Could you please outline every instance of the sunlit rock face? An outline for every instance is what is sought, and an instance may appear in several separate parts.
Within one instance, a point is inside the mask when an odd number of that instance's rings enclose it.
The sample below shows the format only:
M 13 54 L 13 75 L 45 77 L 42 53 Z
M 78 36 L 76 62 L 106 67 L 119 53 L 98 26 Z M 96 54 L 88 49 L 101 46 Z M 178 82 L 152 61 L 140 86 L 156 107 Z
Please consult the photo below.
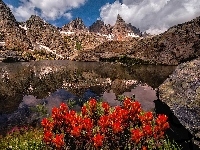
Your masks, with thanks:
M 27 50 L 32 48 L 30 41 L 27 37 L 26 35 L 26 31 L 25 30 L 20 28 L 18 23 L 15 18 L 10 9 L 3 1 L 0 1 L 0 36 L 2 36 L 1 40 L 2 38 L 5 42 L 5 45 L 7 49 L 16 50 Z
M 34 46 L 34 50 L 38 50 L 41 49 L 49 53 L 57 54 L 56 55 L 56 57 L 62 59 L 67 58 L 70 54 L 70 52 L 63 40 L 59 30 L 54 26 L 48 23 L 39 17 L 40 16 L 33 15 L 24 23 L 26 25 L 24 25 L 27 29 L 27 36 L 30 40 L 33 46 Z
M 63 26 L 62 29 L 64 31 L 72 31 L 70 32 L 85 30 L 83 31 L 88 31 L 87 27 L 85 26 L 82 19 L 80 18 L 75 18 L 77 19 L 73 20 L 69 23 Z
M 189 130 L 194 137 L 194 140 L 196 144 L 200 146 L 200 140 L 199 142 L 200 136 L 200 73 L 199 69 L 200 65 L 200 60 L 199 58 L 192 61 L 179 65 L 173 73 L 159 88 L 159 90 L 160 100 L 167 104 L 173 112 L 176 117 L 178 118 L 180 122 L 185 128 Z
M 137 27 L 131 25 L 130 23 L 128 24 L 124 21 L 122 17 L 118 14 L 115 25 L 113 26 L 109 25 L 111 24 L 106 25 L 102 20 L 98 20 L 89 27 L 89 31 L 92 32 L 97 33 L 101 33 L 99 34 L 110 36 L 111 39 L 114 40 L 128 40 L 129 37 L 137 37 L 137 38 L 141 36 L 141 34 L 140 30 L 136 28 Z

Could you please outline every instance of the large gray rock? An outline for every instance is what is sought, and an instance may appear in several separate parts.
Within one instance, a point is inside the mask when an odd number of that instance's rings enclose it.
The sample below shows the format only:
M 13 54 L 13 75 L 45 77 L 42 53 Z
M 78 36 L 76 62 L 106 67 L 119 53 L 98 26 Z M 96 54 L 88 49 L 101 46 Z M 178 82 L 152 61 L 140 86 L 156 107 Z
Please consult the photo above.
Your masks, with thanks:
M 193 135 L 194 139 L 194 143 L 198 145 L 200 148 L 200 69 L 199 71 L 200 65 L 200 58 L 199 58 L 192 61 L 184 63 L 178 66 L 177 67 L 175 71 L 173 73 L 159 88 L 160 100 L 167 104 L 173 112 L 183 126 Z

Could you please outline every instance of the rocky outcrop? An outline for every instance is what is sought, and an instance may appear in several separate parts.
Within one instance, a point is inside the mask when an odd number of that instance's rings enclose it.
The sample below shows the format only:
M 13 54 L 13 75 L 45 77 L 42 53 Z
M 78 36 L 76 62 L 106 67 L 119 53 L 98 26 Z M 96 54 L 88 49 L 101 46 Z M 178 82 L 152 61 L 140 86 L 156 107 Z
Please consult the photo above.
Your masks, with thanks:
M 140 30 L 130 24 L 127 24 L 122 18 L 119 14 L 118 14 L 116 22 L 112 29 L 112 33 L 115 37 L 116 40 L 120 40 L 124 39 L 128 36 L 136 36 L 134 37 L 138 36 L 138 32 L 140 36 L 141 35 L 140 32 Z
M 28 38 L 27 38 L 25 30 L 24 30 L 20 28 L 18 23 L 15 18 L 10 9 L 2 0 L 0 0 L 0 35 L 2 36 L 1 41 L 2 39 L 5 41 L 5 45 L 6 49 L 15 50 L 27 50 L 32 48 L 31 44 Z
M 200 73 L 199 69 L 200 65 L 200 58 L 199 58 L 192 61 L 184 63 L 178 66 L 174 72 L 173 73 L 159 88 L 159 90 L 160 100 L 167 104 L 173 112 L 174 114 L 179 120 L 182 125 L 190 131 L 194 138 L 194 142 L 200 147 L 200 79 Z
M 37 50 L 43 48 L 43 49 L 56 54 L 58 55 L 62 55 L 65 58 L 69 56 L 70 55 L 69 51 L 66 46 L 58 29 L 50 24 L 41 19 L 39 16 L 32 15 L 26 22 L 25 25 L 27 29 L 27 36 L 30 40 L 32 44 L 33 46 L 34 44 L 34 49 Z
M 98 20 L 90 26 L 89 29 L 90 32 L 98 33 L 108 35 L 112 33 L 112 27 L 109 23 L 108 25 L 104 24 L 105 23 L 101 20 Z
M 87 31 L 88 30 L 86 26 L 84 24 L 82 19 L 78 18 L 76 18 L 76 19 L 67 24 L 62 27 L 62 30 L 65 31 L 69 31 L 73 32 L 78 30 L 79 32 L 80 30 Z

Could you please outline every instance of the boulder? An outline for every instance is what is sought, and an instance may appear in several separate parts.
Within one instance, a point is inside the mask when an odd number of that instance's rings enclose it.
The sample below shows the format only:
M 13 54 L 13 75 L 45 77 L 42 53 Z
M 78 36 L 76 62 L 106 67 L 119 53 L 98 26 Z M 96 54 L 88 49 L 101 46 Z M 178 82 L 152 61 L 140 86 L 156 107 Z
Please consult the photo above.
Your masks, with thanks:
M 196 58 L 198 59 L 192 60 L 192 61 L 180 64 L 170 76 L 169 78 L 165 80 L 163 84 L 159 87 L 159 96 L 160 100 L 168 105 L 173 113 L 178 119 L 183 126 L 192 134 L 193 138 L 193 142 L 200 147 L 200 69 L 199 71 L 200 65 L 200 58 Z

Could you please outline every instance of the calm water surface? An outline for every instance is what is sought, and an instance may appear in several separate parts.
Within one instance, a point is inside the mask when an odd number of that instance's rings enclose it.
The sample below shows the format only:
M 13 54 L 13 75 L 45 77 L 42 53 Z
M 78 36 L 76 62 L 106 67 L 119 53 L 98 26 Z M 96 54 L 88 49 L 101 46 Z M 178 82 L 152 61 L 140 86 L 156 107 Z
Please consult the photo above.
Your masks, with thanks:
M 10 63 L 11 64 L 4 63 L 0 63 L 0 75 L 1 79 L 0 84 L 0 113 L 8 113 L 13 111 L 17 109 L 19 105 L 22 101 L 25 95 L 32 95 L 39 99 L 47 98 L 50 94 L 55 92 L 59 89 L 64 89 L 75 96 L 83 97 L 84 93 L 89 90 L 96 95 L 101 96 L 105 92 L 114 92 L 116 96 L 129 91 L 134 88 L 133 87 L 138 85 L 138 83 L 146 84 L 151 87 L 154 88 L 158 87 L 168 76 L 168 75 L 172 73 L 176 66 L 171 66 L 137 65 L 130 67 L 125 67 L 119 64 L 115 64 L 94 62 L 75 62 L 63 60 L 61 61 L 44 61 L 32 62 Z
M 129 96 L 135 95 L 136 99 L 142 103 L 142 107 L 147 110 L 153 108 L 153 101 L 156 97 L 154 89 L 158 87 L 174 70 L 176 66 L 142 65 L 135 65 L 130 67 L 126 67 L 119 64 L 115 64 L 98 62 L 75 62 L 64 60 L 56 61 L 43 61 L 33 62 L 7 63 L 0 63 L 0 78 L 1 76 L 0 85 L 0 125 L 6 122 L 9 123 L 9 116 L 11 120 L 13 114 L 20 116 L 18 110 L 26 106 L 30 107 L 45 102 L 47 105 L 50 112 L 52 106 L 57 105 L 62 101 L 82 99 L 86 100 L 90 97 L 97 97 L 109 102 L 112 106 L 118 104 L 119 102 L 115 100 L 117 96 L 123 94 Z

